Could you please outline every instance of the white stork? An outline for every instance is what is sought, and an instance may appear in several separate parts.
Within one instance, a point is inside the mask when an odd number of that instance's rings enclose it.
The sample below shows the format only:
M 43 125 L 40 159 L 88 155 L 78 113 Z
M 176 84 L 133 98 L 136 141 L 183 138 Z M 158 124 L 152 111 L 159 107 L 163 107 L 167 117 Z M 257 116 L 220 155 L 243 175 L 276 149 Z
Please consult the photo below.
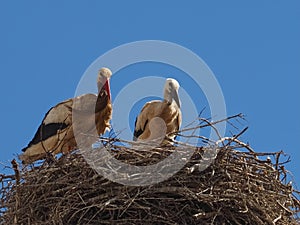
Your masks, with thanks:
M 181 106 L 178 94 L 179 84 L 176 80 L 171 78 L 167 78 L 164 88 L 164 101 L 157 100 L 151 101 L 145 104 L 135 122 L 134 138 L 132 139 L 139 141 L 149 141 L 154 140 L 159 143 L 163 145 L 167 144 L 171 144 L 174 140 L 181 124 L 181 113 L 180 106 Z
M 80 146 L 78 140 L 88 139 L 89 136 L 93 136 L 93 141 L 111 127 L 109 123 L 112 113 L 112 108 L 110 92 L 109 80 L 112 74 L 108 68 L 100 68 L 97 80 L 98 91 L 98 95 L 92 94 L 85 94 L 59 103 L 48 111 L 42 121 L 42 122 L 33 138 L 25 149 L 21 149 L 24 153 L 18 157 L 26 164 L 45 158 L 47 154 L 51 154 L 66 153 L 76 149 Z M 79 139 L 77 136 L 84 135 Z M 91 139 L 87 143 L 91 144 Z M 77 135 L 75 140 L 74 135 Z

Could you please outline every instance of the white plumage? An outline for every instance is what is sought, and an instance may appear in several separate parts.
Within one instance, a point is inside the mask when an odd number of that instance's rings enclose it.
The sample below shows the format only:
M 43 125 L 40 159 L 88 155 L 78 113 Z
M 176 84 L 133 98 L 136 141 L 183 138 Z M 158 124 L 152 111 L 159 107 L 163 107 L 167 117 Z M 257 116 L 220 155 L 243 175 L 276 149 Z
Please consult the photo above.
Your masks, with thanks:
M 110 127 L 109 123 L 112 113 L 112 108 L 109 85 L 109 80 L 112 72 L 106 68 L 102 68 L 99 72 L 97 81 L 98 89 L 98 95 L 92 94 L 87 94 L 63 101 L 50 109 L 44 117 L 34 137 L 28 145 L 28 146 L 21 151 L 25 152 L 19 157 L 23 162 L 27 164 L 46 157 L 47 154 L 65 153 L 74 150 L 80 146 L 91 144 L 91 141 L 95 141 L 97 136 L 101 135 Z M 79 139 L 81 143 L 77 143 Z
M 162 101 L 157 100 L 149 102 L 145 104 L 136 120 L 135 125 L 134 136 L 134 140 L 142 141 L 149 141 L 153 140 L 157 141 L 162 144 L 170 144 L 174 140 L 176 136 L 176 132 L 178 132 L 181 124 L 181 112 L 180 107 L 181 105 L 178 94 L 179 84 L 175 79 L 169 78 L 166 81 L 164 88 L 164 100 Z

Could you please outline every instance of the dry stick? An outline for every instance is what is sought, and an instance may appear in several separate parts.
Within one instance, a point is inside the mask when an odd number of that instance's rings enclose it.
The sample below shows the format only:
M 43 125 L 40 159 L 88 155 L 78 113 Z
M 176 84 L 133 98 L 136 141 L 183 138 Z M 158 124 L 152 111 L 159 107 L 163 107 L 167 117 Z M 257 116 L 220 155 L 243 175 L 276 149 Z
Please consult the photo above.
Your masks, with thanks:
M 16 186 L 17 185 L 21 184 L 20 183 L 20 172 L 19 170 L 17 161 L 16 161 L 14 158 L 11 162 L 13 169 L 15 173 Z
M 280 180 L 279 164 L 279 159 L 282 153 L 282 151 L 278 152 L 276 154 L 276 161 L 275 168 L 277 172 L 277 179 Z
M 278 217 L 273 220 L 273 224 L 277 224 L 275 223 L 280 220 L 282 217 L 281 213 Z
M 15 212 L 17 212 L 19 208 L 20 203 L 19 200 L 19 190 L 18 190 L 20 183 L 20 172 L 18 166 L 18 165 L 15 159 L 14 158 L 11 162 L 13 168 L 15 173 L 16 189 L 17 189 L 16 194 L 15 208 Z M 14 216 L 14 224 L 18 224 L 18 220 L 17 213 L 15 213 Z
M 227 118 L 211 122 L 210 122 L 206 124 L 197 126 L 190 128 L 186 128 L 179 131 L 179 132 L 183 132 L 196 129 L 203 128 L 213 125 L 223 122 L 239 117 L 239 118 L 243 118 L 243 114 L 239 113 L 241 114 L 235 114 L 237 115 L 227 117 Z M 209 120 L 203 118 L 199 118 L 199 120 L 206 122 Z
M 192 136 L 180 134 L 183 132 L 193 130 L 193 132 L 200 128 L 204 128 L 210 126 L 215 131 L 218 136 L 219 139 L 221 139 L 221 135 L 219 133 L 217 129 L 214 125 L 219 123 L 227 121 L 237 117 L 242 118 L 243 118 L 243 114 L 240 113 L 233 116 L 230 116 L 224 119 L 219 120 L 211 122 L 206 119 L 202 118 L 198 118 L 198 120 L 200 120 L 206 123 L 205 125 L 201 125 L 189 128 L 186 128 L 179 131 L 174 132 L 170 132 L 170 135 L 177 134 L 175 135 L 186 137 L 199 137 L 197 136 Z M 115 139 L 115 142 L 122 142 L 130 144 L 135 144 L 138 142 L 134 141 L 131 141 L 119 139 Z M 100 138 L 100 140 L 105 140 L 105 138 Z M 207 138 L 202 138 L 204 139 L 209 141 L 209 139 Z M 244 130 L 239 136 L 247 130 Z M 145 146 L 147 146 L 146 142 L 145 144 L 144 142 Z M 225 145 L 224 142 L 223 145 Z
M 245 224 L 258 223 L 256 224 L 270 223 L 287 224 L 295 221 L 291 218 L 299 208 L 300 202 L 292 195 L 297 193 L 289 187 L 276 180 L 270 164 L 255 160 L 253 156 L 268 155 L 264 153 L 253 153 L 249 150 L 244 152 L 239 150 L 236 146 L 227 146 L 219 149 L 225 154 L 218 154 L 219 160 L 212 166 L 215 172 L 214 176 L 209 170 L 205 173 L 188 175 L 185 170 L 181 170 L 167 181 L 148 188 L 146 193 L 141 194 L 142 187 L 129 188 L 107 180 L 100 175 L 96 175 L 88 165 L 82 163 L 81 155 L 74 154 L 69 158 L 60 158 L 50 167 L 42 167 L 40 172 L 33 170 L 25 174 L 26 185 L 22 186 L 22 208 L 17 212 L 19 223 L 50 223 L 51 221 L 43 221 L 36 213 L 42 206 L 50 209 L 52 223 L 57 224 L 78 221 L 85 223 L 95 224 L 100 221 L 107 224 L 112 223 L 132 224 L 137 223 L 150 223 L 151 219 L 157 223 L 172 223 L 171 221 L 184 224 L 199 223 L 210 224 L 213 220 L 216 224 L 224 221 Z M 139 161 L 154 162 L 151 158 L 152 151 L 146 152 L 148 155 L 133 154 L 133 149 L 112 145 L 112 148 L 124 150 L 117 153 L 125 160 L 132 163 Z M 14 217 L 12 211 L 8 211 L 5 222 L 12 224 Z M 212 214 L 204 213 L 203 204 L 208 206 Z M 10 210 L 16 202 L 15 196 L 11 196 Z M 238 142 L 239 134 L 231 138 L 230 142 Z M 218 209 L 222 209 L 220 216 L 214 217 Z M 277 165 L 278 172 L 281 176 L 280 161 Z M 245 208 L 249 209 L 247 213 L 239 212 Z M 101 198 L 93 197 L 102 195 L 102 193 L 108 194 Z M 27 199 L 33 204 L 28 208 Z M 194 160 L 189 162 L 191 165 L 198 162 Z M 123 211 L 122 218 L 116 216 Z M 108 147 L 108 151 L 112 152 L 115 150 Z M 274 203 L 274 199 L 278 200 L 279 204 Z M 229 177 L 225 175 L 224 167 Z M 154 189 L 159 188 L 162 193 Z M 184 215 L 195 215 L 194 217 L 186 216 Z M 35 186 L 34 192 L 30 190 Z M 282 216 L 278 221 L 278 215 Z M 287 210 L 294 214 L 292 216 Z M 265 219 L 265 215 L 270 215 Z M 179 215 L 175 216 L 178 211 Z
M 194 135 L 188 135 L 178 134 L 178 136 L 183 137 L 187 137 L 188 139 L 188 137 L 201 139 L 207 142 L 215 143 L 212 141 L 208 138 L 204 136 Z
M 239 142 L 242 143 L 242 146 L 245 147 L 245 145 L 248 146 L 250 146 L 238 140 L 238 137 L 242 135 L 248 128 L 247 126 L 246 128 L 244 128 L 241 132 L 236 135 L 235 134 L 232 138 L 231 136 L 230 139 L 227 138 L 226 140 L 229 140 L 229 141 L 227 145 L 225 146 L 228 146 L 232 143 L 230 142 L 234 142 L 238 143 Z M 252 150 L 252 151 L 248 149 L 249 151 L 254 152 L 254 150 Z M 233 140 L 237 140 L 238 142 L 237 142 Z
M 234 139 L 235 137 L 236 139 L 242 135 L 244 133 L 246 133 L 244 132 L 248 130 L 248 127 L 245 127 L 241 132 L 236 135 L 234 135 Z
M 221 140 L 222 142 L 226 140 L 229 141 L 234 142 L 247 149 L 252 153 L 255 155 L 255 151 L 247 144 L 246 144 L 243 142 L 239 140 L 234 137 L 223 137 L 225 138 L 220 138 L 222 139 L 218 141 L 215 143 L 219 143 Z
M 199 119 L 206 108 L 205 106 L 199 113 L 197 118 L 185 126 L 184 128 L 186 128 L 193 125 L 195 123 L 193 122 L 199 121 Z

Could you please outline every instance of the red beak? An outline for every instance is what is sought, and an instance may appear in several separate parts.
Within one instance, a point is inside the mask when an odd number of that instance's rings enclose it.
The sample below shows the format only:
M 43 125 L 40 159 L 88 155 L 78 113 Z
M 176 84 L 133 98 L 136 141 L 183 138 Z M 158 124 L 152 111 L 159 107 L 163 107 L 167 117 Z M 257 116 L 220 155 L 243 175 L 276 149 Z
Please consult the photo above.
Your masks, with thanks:
M 107 79 L 104 85 L 105 86 L 103 86 L 107 93 L 110 101 L 111 99 L 110 88 L 109 79 Z

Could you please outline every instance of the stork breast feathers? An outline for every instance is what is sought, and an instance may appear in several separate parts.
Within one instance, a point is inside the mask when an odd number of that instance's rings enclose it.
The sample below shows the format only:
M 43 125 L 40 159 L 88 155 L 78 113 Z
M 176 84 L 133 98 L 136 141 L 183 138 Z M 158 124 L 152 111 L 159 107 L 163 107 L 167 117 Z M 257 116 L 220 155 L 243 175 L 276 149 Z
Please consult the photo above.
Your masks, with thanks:
M 168 139 L 175 139 L 176 135 L 175 133 L 178 131 L 181 124 L 181 117 L 180 102 L 178 94 L 179 84 L 176 80 L 171 78 L 167 78 L 165 83 L 164 90 L 164 100 L 162 101 L 157 100 L 146 103 L 142 109 L 136 120 L 135 125 L 134 136 L 133 140 L 150 140 L 159 139 L 161 135 L 163 139 L 166 137 L 162 144 L 168 144 Z
M 96 141 L 98 136 L 104 133 L 110 126 L 109 122 L 111 118 L 112 111 L 112 107 L 109 96 L 111 94 L 106 91 L 98 90 L 99 95 L 91 94 L 85 94 L 59 103 L 50 109 L 46 114 L 33 138 L 29 143 L 27 147 L 23 149 L 24 153 L 18 157 L 26 164 L 44 158 L 49 152 L 50 154 L 65 153 L 71 151 L 77 148 L 83 139 L 86 146 L 89 146 Z M 81 139 L 76 137 L 75 141 L 74 130 L 78 132 L 75 134 L 84 137 Z M 109 71 L 104 70 L 108 73 L 104 74 L 109 76 Z
M 134 139 L 141 140 L 146 140 L 150 139 L 157 138 L 157 134 L 154 134 L 162 130 L 165 125 L 166 130 L 164 135 L 178 131 L 181 124 L 181 112 L 175 103 L 171 104 L 166 101 L 160 102 L 162 101 L 152 101 L 147 103 L 146 103 L 138 117 L 137 117 L 135 126 Z M 154 118 L 159 118 L 162 120 L 156 120 L 155 123 L 164 123 L 160 125 L 156 124 L 153 124 L 153 128 L 151 131 L 149 125 Z M 170 136 L 171 139 L 175 138 L 175 134 Z

